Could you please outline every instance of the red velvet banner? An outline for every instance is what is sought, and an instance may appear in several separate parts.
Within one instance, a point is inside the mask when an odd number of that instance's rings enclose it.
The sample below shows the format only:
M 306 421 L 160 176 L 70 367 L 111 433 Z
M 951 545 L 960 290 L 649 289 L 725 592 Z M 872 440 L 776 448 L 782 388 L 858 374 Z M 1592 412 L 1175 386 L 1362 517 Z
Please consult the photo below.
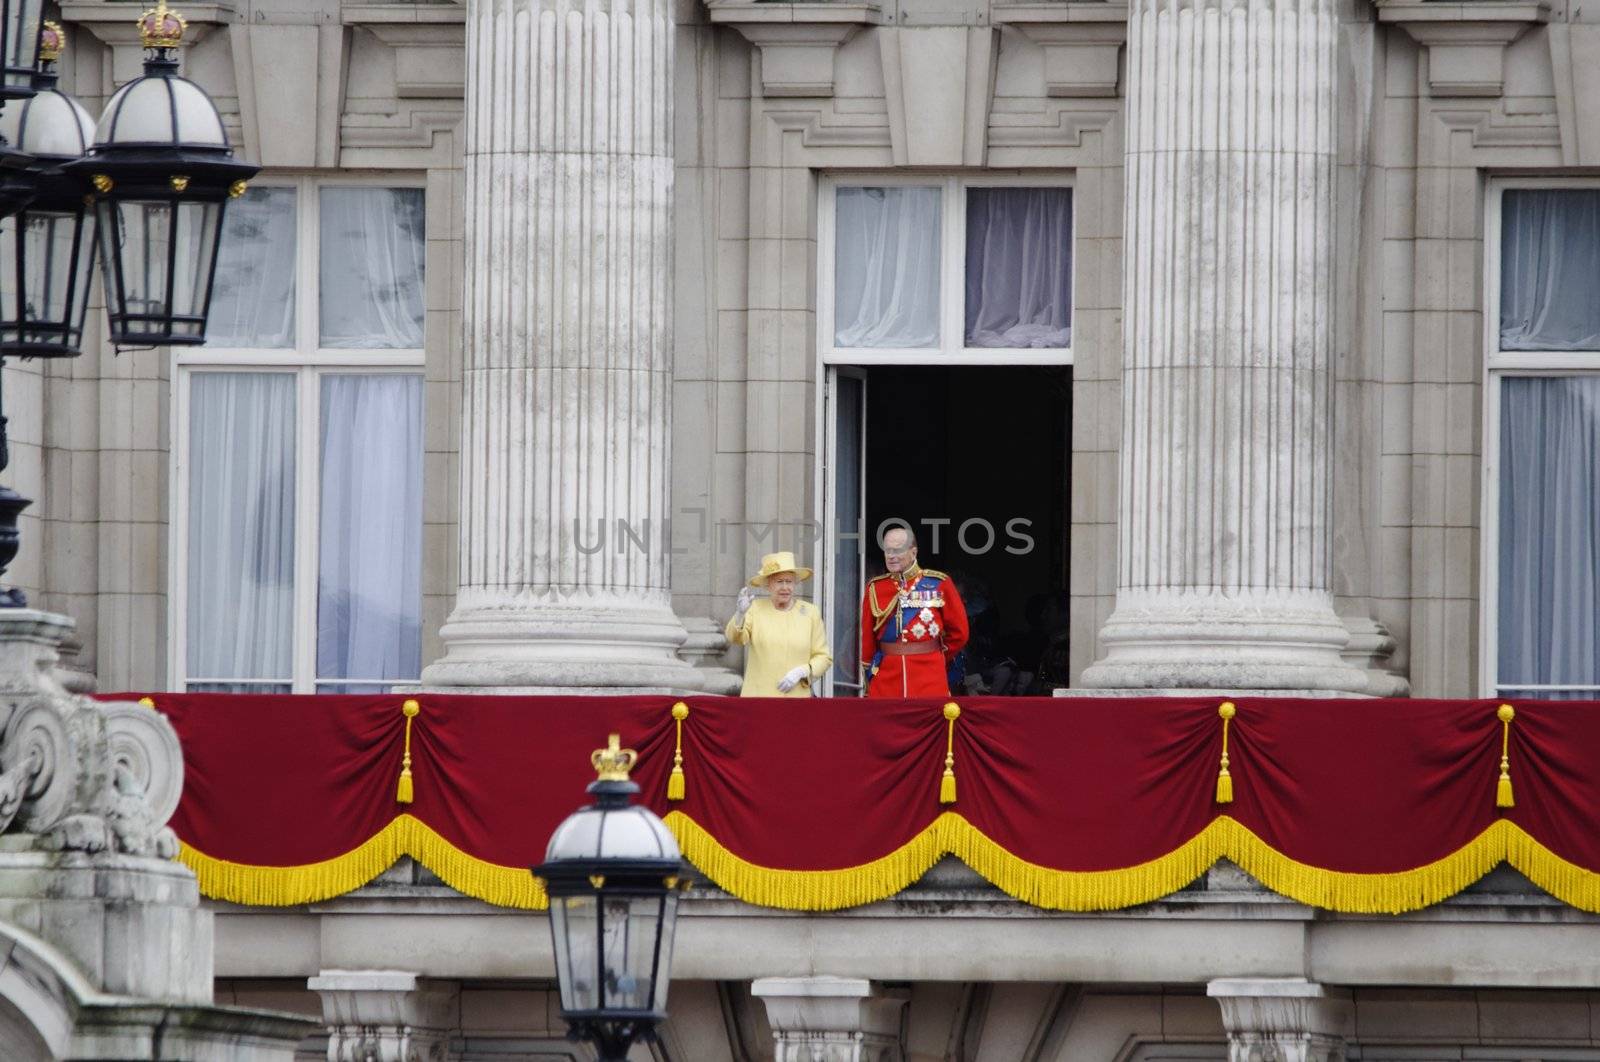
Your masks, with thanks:
M 541 698 L 421 695 L 411 734 L 412 803 L 396 802 L 405 744 L 404 696 L 153 695 L 183 741 L 187 774 L 183 800 L 172 822 L 207 895 L 255 903 L 301 903 L 357 887 L 402 854 L 412 854 L 460 890 L 496 902 L 539 907 L 544 899 L 528 873 L 558 822 L 586 800 L 590 753 L 613 731 L 638 752 L 641 799 L 669 821 L 691 861 L 711 880 L 749 901 L 805 909 L 838 907 L 893 895 L 949 851 L 1012 895 L 1045 906 L 1083 910 L 1144 902 L 1175 890 L 1225 855 L 1285 895 L 1341 910 L 1399 911 L 1437 902 L 1507 858 L 1563 900 L 1600 910 L 1600 704 L 1519 701 L 1509 725 L 1496 716 L 1500 701 L 1240 700 L 1227 729 L 1232 802 L 1217 803 L 1223 732 L 1218 699 L 963 699 L 952 724 L 941 701 L 688 699 L 681 749 L 685 799 L 666 799 L 678 739 L 670 697 Z M 1504 740 L 1513 807 L 1497 807 Z M 940 803 L 948 746 L 956 800 Z

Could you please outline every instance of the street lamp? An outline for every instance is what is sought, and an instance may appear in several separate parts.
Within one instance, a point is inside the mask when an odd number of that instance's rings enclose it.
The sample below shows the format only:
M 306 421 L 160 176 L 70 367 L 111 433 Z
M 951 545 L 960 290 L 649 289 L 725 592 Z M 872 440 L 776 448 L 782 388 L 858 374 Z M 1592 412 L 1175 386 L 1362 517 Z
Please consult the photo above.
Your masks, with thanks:
M 187 21 L 160 2 L 138 20 L 146 55 L 144 75 L 123 86 L 108 102 L 87 155 L 64 169 L 87 176 L 93 186 L 111 341 L 120 346 L 203 345 L 220 236 L 227 201 L 244 193 L 246 181 L 261 169 L 235 159 L 217 108 L 201 87 L 178 75 L 177 53 Z
M 0 222 L 0 357 L 71 357 L 80 353 L 94 252 L 94 224 L 85 199 L 90 186 L 81 176 L 65 173 L 62 166 L 83 156 L 94 139 L 94 122 L 81 105 L 57 88 L 55 64 L 65 48 L 65 37 L 59 25 L 46 21 L 40 33 L 40 70 L 34 81 L 35 96 L 0 111 L 0 135 L 35 161 L 31 169 L 38 192 L 17 214 Z
M 632 1043 L 648 1041 L 665 1016 L 677 905 L 685 871 L 675 839 L 655 813 L 630 801 L 640 788 L 627 777 L 638 756 L 633 750 L 620 748 L 618 735 L 611 734 L 607 748 L 591 756 L 599 779 L 587 787 L 596 801 L 565 819 L 550 838 L 545 862 L 532 870 L 546 885 L 562 1013 L 573 1039 L 588 1041 L 598 1049 L 600 1062 L 623 1062 Z

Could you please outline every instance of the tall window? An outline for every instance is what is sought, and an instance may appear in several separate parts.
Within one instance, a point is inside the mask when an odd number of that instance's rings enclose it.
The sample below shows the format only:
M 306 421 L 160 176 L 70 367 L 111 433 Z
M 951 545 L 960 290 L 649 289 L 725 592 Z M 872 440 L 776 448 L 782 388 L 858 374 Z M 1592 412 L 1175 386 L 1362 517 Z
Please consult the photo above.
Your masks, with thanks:
M 231 207 L 215 282 L 207 346 L 180 354 L 174 459 L 177 512 L 173 521 L 173 672 L 177 689 L 246 692 L 369 692 L 417 679 L 421 664 L 422 396 L 425 225 L 422 188 L 285 179 L 258 184 Z
M 820 332 L 826 362 L 868 364 L 1071 363 L 1073 191 L 1062 182 L 999 183 L 955 178 L 838 180 L 824 185 L 823 266 Z
M 1489 544 L 1485 591 L 1487 685 L 1504 696 L 1590 699 L 1600 695 L 1600 411 L 1600 187 L 1551 180 L 1532 187 L 1498 187 L 1490 205 L 1491 248 L 1489 270 L 1491 299 L 1485 495 Z

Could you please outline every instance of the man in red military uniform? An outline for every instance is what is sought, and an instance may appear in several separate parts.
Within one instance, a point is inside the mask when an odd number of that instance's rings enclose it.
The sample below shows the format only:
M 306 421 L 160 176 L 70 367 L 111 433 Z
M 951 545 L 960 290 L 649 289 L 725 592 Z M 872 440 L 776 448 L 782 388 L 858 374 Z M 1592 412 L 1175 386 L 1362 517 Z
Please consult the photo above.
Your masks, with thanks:
M 868 697 L 949 697 L 948 673 L 951 662 L 968 640 L 969 630 L 965 610 L 954 583 L 946 574 L 919 567 L 915 539 L 908 528 L 894 527 L 882 536 L 887 574 L 869 580 L 864 593 L 861 617 L 861 658 Z

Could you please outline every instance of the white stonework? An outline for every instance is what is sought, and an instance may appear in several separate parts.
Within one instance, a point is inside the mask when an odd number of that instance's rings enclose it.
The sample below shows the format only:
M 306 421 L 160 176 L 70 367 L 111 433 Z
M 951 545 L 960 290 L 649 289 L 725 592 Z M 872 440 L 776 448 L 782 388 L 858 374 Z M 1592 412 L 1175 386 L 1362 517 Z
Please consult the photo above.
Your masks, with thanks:
M 775 1042 L 774 1062 L 902 1062 L 901 1013 L 907 1001 L 906 994 L 888 991 L 864 979 L 827 976 L 757 978 L 752 984 L 751 994 L 764 1003 Z
M 670 603 L 667 554 L 672 350 L 671 289 L 673 26 L 668 0 L 611 0 L 605 4 L 485 0 L 469 6 L 467 26 L 465 276 L 459 587 L 454 611 L 441 632 L 446 654 L 422 674 L 425 685 L 538 689 L 692 689 L 699 675 L 675 655 L 687 636 Z
M 1346 1039 L 1354 1030 L 1354 1010 L 1349 993 L 1299 979 L 1240 978 L 1215 980 L 1207 986 L 1207 993 L 1219 1003 L 1228 1034 L 1230 1062 L 1344 1062 Z
M 450 983 L 432 984 L 412 972 L 385 970 L 328 970 L 308 980 L 307 986 L 321 997 L 325 1019 L 329 1029 L 328 1062 L 446 1062 L 451 1030 L 459 1025 L 456 985 Z
M 1333 0 L 1255 0 L 1241 5 L 1138 0 L 1130 6 L 1128 39 L 1122 444 L 1118 520 L 1119 574 L 1116 609 L 1100 633 L 1107 655 L 1082 676 L 1086 687 L 1366 691 L 1366 677 L 1339 656 L 1349 639 L 1329 594 L 1334 231 L 1337 14 Z
M 27 609 L 0 609 L 0 1059 L 60 1059 L 287 1060 L 312 1026 L 292 1016 L 214 1007 L 212 914 L 201 908 L 194 874 L 176 861 L 177 839 L 165 824 L 178 804 L 184 771 L 178 739 L 166 717 L 138 703 L 103 704 L 66 692 L 57 680 L 58 646 L 73 628 L 68 617 Z

